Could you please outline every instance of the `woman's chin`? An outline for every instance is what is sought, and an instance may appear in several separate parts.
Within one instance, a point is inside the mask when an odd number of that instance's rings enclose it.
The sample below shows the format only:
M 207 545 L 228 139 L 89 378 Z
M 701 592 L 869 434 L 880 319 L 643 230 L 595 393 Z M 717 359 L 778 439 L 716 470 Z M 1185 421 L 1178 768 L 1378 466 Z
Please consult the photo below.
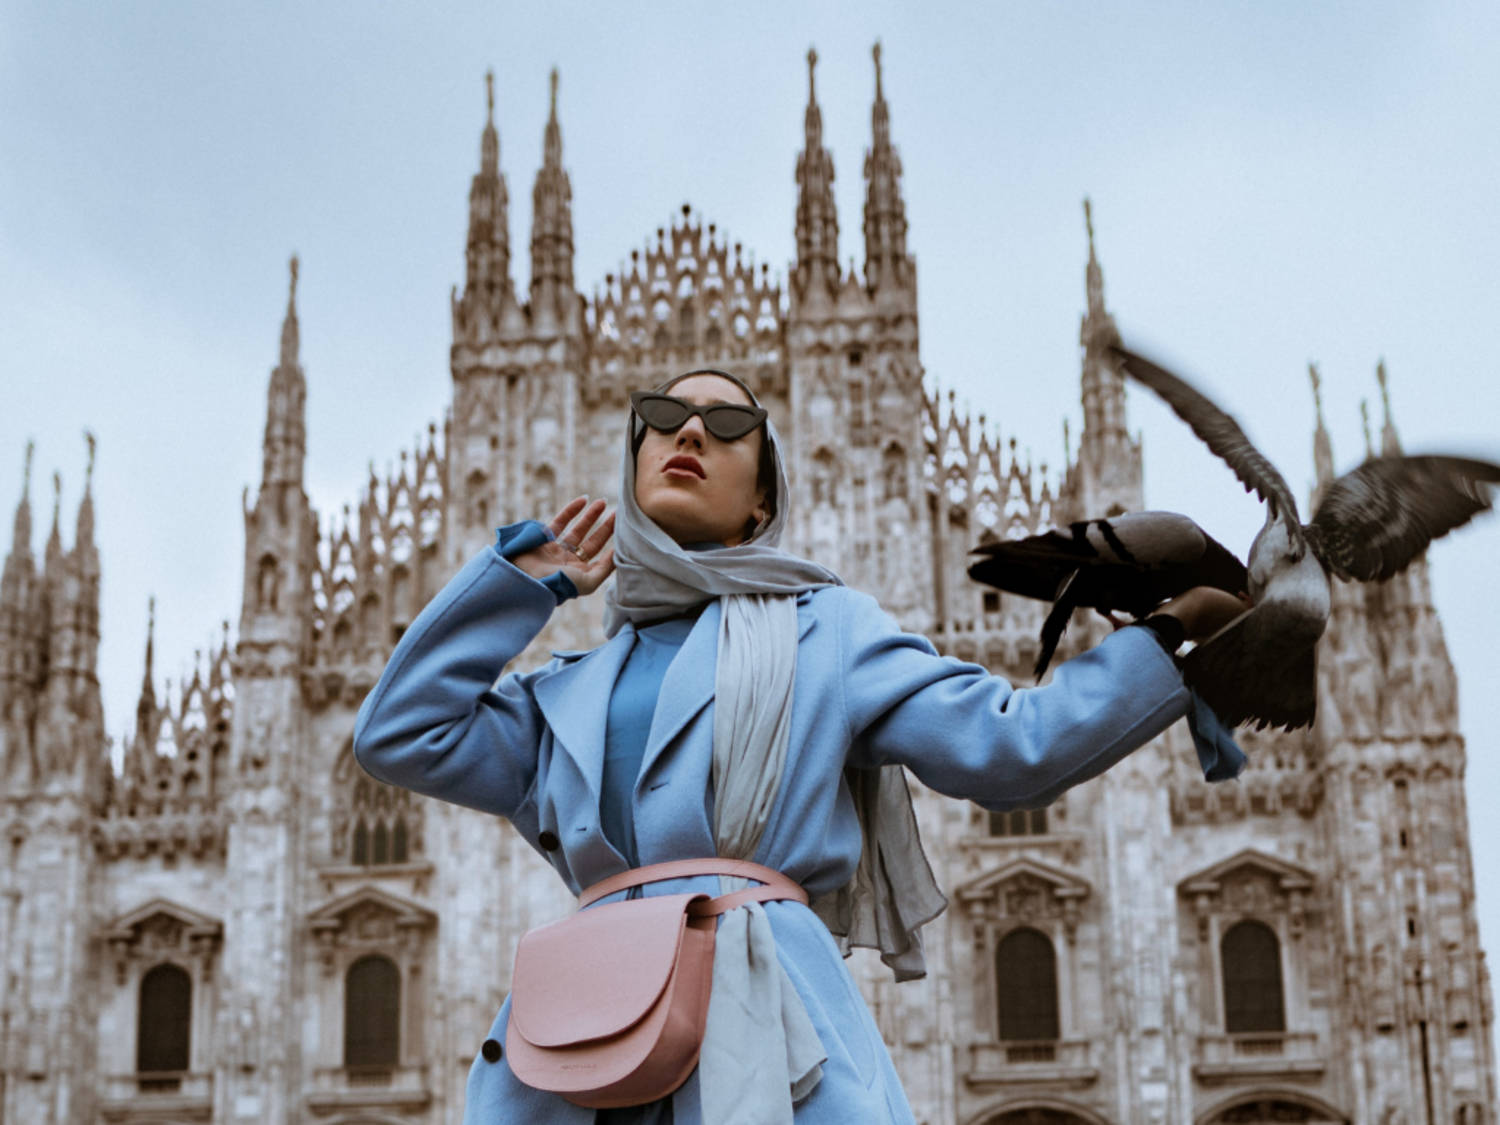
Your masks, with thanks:
M 642 512 L 679 545 L 709 542 L 723 542 L 725 537 L 723 530 L 713 522 L 702 519 L 701 504 L 681 504 L 659 503 L 648 506 L 642 505 Z

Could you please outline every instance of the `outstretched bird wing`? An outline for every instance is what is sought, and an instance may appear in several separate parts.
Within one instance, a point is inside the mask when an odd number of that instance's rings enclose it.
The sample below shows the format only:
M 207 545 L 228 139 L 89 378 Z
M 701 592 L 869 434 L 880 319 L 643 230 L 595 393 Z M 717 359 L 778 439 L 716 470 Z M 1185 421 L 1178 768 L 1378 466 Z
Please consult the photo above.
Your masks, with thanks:
M 1384 580 L 1402 571 L 1435 540 L 1492 507 L 1493 487 L 1500 483 L 1500 466 L 1486 461 L 1441 455 L 1373 457 L 1332 483 L 1304 532 L 1314 552 L 1333 573 L 1346 580 Z
M 1316 637 L 1305 617 L 1275 603 L 1263 603 L 1244 613 L 1183 657 L 1183 680 L 1205 700 L 1228 728 L 1252 721 L 1258 728 L 1281 727 L 1290 730 L 1313 724 L 1316 705 Z
M 1040 653 L 1035 669 L 1038 680 L 1049 665 L 1076 607 L 1092 607 L 1107 614 L 1120 610 L 1142 618 L 1161 602 L 1197 585 L 1215 586 L 1236 594 L 1248 587 L 1245 565 L 1189 518 L 1173 512 L 1148 511 L 1080 522 L 1025 538 L 977 546 L 973 553 L 981 557 L 968 568 L 971 579 L 1024 596 L 1054 602 L 1042 628 Z
M 1039 600 L 1056 601 L 1069 577 L 1079 572 L 1080 581 L 1073 586 L 1074 605 L 1144 615 L 1162 601 L 1196 585 L 1212 585 L 1237 594 L 1248 587 L 1244 564 L 1187 516 L 1167 511 L 1146 511 L 1082 521 L 1021 539 L 1001 541 L 976 547 L 972 553 L 981 557 L 968 568 L 969 576 L 979 582 Z
M 1121 370 L 1156 393 L 1234 473 L 1248 491 L 1254 491 L 1262 500 L 1271 504 L 1276 515 L 1295 527 L 1298 521 L 1295 498 L 1280 473 L 1252 444 L 1235 419 L 1186 381 L 1139 355 L 1117 344 L 1111 344 L 1108 349 Z

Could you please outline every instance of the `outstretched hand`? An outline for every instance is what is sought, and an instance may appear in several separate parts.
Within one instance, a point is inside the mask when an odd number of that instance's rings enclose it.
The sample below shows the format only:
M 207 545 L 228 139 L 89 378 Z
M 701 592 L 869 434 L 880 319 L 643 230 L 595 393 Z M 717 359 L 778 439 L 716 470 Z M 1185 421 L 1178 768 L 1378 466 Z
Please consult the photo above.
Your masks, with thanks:
M 1198 585 L 1161 604 L 1154 612 L 1174 616 L 1183 624 L 1186 640 L 1198 642 L 1206 639 L 1253 606 L 1247 594 L 1235 595 L 1214 587 Z
M 547 526 L 554 539 L 516 557 L 511 562 L 527 574 L 540 580 L 560 571 L 564 573 L 582 596 L 593 593 L 614 571 L 614 548 L 607 545 L 612 537 L 615 521 L 614 513 L 601 520 L 606 504 L 603 500 L 588 501 L 586 497 L 577 497 L 565 505 Z

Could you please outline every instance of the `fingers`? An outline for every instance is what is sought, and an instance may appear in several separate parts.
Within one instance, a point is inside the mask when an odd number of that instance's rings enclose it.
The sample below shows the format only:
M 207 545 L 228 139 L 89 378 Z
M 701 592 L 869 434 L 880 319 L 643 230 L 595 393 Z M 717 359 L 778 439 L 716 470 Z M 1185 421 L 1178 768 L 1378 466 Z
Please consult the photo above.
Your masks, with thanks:
M 593 528 L 582 541 L 579 551 L 580 557 L 586 560 L 591 559 L 598 555 L 613 534 L 615 523 L 616 514 L 611 512 L 608 517 Z
M 588 502 L 586 496 L 579 496 L 568 502 L 556 515 L 548 525 L 547 529 L 553 537 L 560 540 L 569 524 L 578 514 L 584 510 Z

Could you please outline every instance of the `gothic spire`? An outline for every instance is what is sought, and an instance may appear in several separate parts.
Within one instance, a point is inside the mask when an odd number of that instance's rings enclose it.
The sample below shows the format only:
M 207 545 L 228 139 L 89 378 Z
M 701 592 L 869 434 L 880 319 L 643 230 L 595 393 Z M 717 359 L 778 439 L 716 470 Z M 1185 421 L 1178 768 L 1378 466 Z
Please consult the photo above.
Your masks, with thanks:
M 888 284 L 906 285 L 910 278 L 910 262 L 906 253 L 907 224 L 900 180 L 902 170 L 900 159 L 891 142 L 889 108 L 884 98 L 881 65 L 881 46 L 877 40 L 872 50 L 875 67 L 875 98 L 872 110 L 872 147 L 867 150 L 864 167 L 866 190 L 864 229 L 866 248 L 865 276 L 867 285 L 873 290 Z
M 280 354 L 279 361 L 282 366 L 295 367 L 299 364 L 300 342 L 299 328 L 295 303 L 299 264 L 295 253 L 290 260 L 289 268 L 290 274 L 288 302 L 281 333 Z
M 299 357 L 299 330 L 296 309 L 296 290 L 299 273 L 299 260 L 294 253 L 289 262 L 290 281 L 287 310 L 282 327 L 279 362 L 270 379 L 263 451 L 263 471 L 262 488 L 279 484 L 301 486 L 305 448 L 305 426 L 304 411 L 306 387 Z
M 798 296 L 806 299 L 820 292 L 832 295 L 839 279 L 837 244 L 838 225 L 833 192 L 834 170 L 831 155 L 822 143 L 822 123 L 815 88 L 816 49 L 810 49 L 807 56 L 809 71 L 809 99 L 805 115 L 804 149 L 798 155 L 796 177 L 799 188 L 796 220 L 797 262 L 794 274 L 794 286 Z
M 96 555 L 94 543 L 94 511 L 91 487 L 96 451 L 96 439 L 91 431 L 85 430 L 84 435 L 88 451 L 84 489 L 77 516 L 74 550 L 80 557 Z
M 562 163 L 562 141 L 557 112 L 558 72 L 554 67 L 550 76 L 550 100 L 549 117 L 544 131 L 543 164 L 536 178 L 533 194 L 533 224 L 531 244 L 531 294 L 533 316 L 556 316 L 573 291 L 573 240 L 571 216 L 571 184 Z
M 1385 362 L 1382 356 L 1377 363 L 1376 375 L 1381 394 L 1384 420 L 1381 439 L 1381 454 L 1387 456 L 1400 455 L 1401 446 L 1393 420 Z
M 499 167 L 499 142 L 494 120 L 494 74 L 490 70 L 486 75 L 487 118 L 481 139 L 481 159 L 479 171 L 473 178 L 469 198 L 469 223 L 466 250 L 466 297 L 473 293 L 474 298 L 493 297 L 510 289 L 510 254 L 508 224 L 508 194 L 505 181 Z
M 25 451 L 22 494 L 14 516 L 12 552 L 18 558 L 29 554 L 32 531 L 29 495 L 34 446 L 34 441 L 28 440 Z
M 1088 316 L 1097 323 L 1108 318 L 1104 301 L 1102 270 L 1097 258 L 1090 200 L 1085 196 L 1083 203 L 1088 241 L 1089 256 L 1086 271 L 1086 292 Z
M 1082 384 L 1084 415 L 1084 429 L 1081 438 L 1081 448 L 1091 441 L 1120 442 L 1126 440 L 1124 381 L 1104 363 L 1104 346 L 1118 337 L 1114 322 L 1104 303 L 1102 272 L 1096 251 L 1091 201 L 1085 196 L 1083 206 L 1088 244 L 1088 260 L 1086 268 L 1086 311 L 1081 323 L 1080 342 L 1085 350 Z
M 1314 438 L 1315 496 L 1333 480 L 1334 475 L 1331 442 L 1325 423 L 1321 398 L 1321 378 L 1316 364 L 1309 361 L 1308 370 L 1315 404 L 1316 426 Z
M 1366 458 L 1374 457 L 1374 452 L 1371 434 L 1368 403 L 1368 399 L 1360 399 L 1360 409 Z
M 157 706 L 154 690 L 154 595 L 148 599 L 148 631 L 145 649 L 143 678 L 136 712 L 135 744 L 142 746 L 150 746 L 152 726 Z
M 60 506 L 62 482 L 60 472 L 53 471 L 53 500 L 51 526 L 45 553 L 47 569 L 51 571 L 61 559 L 63 553 L 60 532 Z

